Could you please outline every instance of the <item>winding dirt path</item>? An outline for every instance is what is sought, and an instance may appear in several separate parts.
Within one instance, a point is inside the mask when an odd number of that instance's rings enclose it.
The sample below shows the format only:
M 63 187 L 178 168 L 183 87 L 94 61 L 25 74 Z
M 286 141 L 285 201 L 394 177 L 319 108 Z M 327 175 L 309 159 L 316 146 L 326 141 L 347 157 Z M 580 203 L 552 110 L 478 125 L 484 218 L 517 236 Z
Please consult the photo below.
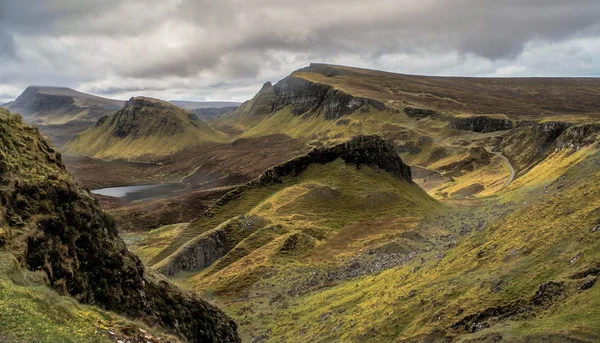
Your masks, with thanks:
M 507 157 L 506 157 L 499 152 L 490 152 L 493 154 L 502 158 L 508 166 L 510 170 L 510 176 L 506 183 L 504 184 L 502 188 L 503 188 L 509 185 L 514 179 L 515 175 L 515 171 L 513 167 Z

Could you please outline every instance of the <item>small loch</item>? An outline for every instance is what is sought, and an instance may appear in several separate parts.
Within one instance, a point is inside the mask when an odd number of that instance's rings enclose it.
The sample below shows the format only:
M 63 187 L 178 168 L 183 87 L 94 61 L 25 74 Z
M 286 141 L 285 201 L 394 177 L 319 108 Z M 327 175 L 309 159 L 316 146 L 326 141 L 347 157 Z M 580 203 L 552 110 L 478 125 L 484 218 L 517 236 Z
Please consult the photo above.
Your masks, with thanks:
M 167 184 L 159 184 L 137 185 L 114 187 L 91 190 L 91 193 L 94 194 L 118 198 L 122 202 L 128 202 L 161 198 L 167 197 L 172 195 L 176 192 L 186 189 L 188 185 L 181 183 L 171 183 Z

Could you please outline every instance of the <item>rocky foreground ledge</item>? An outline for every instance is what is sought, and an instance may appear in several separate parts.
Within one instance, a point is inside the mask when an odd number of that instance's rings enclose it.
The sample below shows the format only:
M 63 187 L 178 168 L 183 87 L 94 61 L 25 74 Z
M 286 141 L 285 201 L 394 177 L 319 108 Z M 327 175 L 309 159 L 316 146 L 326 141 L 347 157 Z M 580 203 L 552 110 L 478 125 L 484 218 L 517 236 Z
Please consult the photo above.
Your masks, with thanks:
M 118 234 L 113 219 L 103 212 L 87 190 L 80 188 L 66 170 L 59 152 L 44 138 L 40 135 L 38 129 L 24 124 L 19 116 L 13 116 L 5 110 L 0 111 L 0 247 L 16 256 L 25 268 L 43 273 L 48 285 L 60 293 L 71 296 L 83 303 L 90 304 L 159 326 L 192 342 L 240 342 L 236 324 L 220 310 L 192 294 L 182 290 L 144 268 L 142 262 L 128 250 Z

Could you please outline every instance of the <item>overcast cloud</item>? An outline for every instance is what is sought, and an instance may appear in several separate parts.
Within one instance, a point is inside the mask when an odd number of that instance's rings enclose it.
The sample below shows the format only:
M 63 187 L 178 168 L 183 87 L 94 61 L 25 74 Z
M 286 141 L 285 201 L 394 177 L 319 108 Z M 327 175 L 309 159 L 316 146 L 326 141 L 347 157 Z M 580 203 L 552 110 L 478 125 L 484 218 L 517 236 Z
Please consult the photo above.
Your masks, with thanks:
M 596 0 L 310 0 L 297 1 L 277 0 L 20 0 L 0 0 L 0 102 L 12 100 L 29 84 L 65 86 L 100 95 L 117 98 L 144 95 L 168 99 L 197 100 L 245 100 L 253 95 L 265 81 L 277 81 L 291 72 L 312 62 L 325 62 L 416 74 L 482 76 L 600 76 L 600 2 Z

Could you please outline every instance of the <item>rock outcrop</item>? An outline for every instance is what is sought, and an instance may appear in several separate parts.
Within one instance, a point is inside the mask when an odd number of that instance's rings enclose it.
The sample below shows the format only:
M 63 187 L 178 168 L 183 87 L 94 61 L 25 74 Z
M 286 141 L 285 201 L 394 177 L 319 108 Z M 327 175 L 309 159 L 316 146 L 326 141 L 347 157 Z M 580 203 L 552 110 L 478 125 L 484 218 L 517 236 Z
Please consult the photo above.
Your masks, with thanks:
M 255 116 L 269 114 L 273 111 L 273 107 L 276 100 L 276 95 L 273 86 L 270 82 L 266 82 L 261 89 L 250 102 L 250 106 L 247 110 L 250 116 Z
M 290 106 L 292 113 L 298 115 L 320 113 L 327 119 L 332 120 L 353 113 L 366 106 L 371 106 L 379 110 L 385 110 L 385 105 L 377 100 L 353 96 L 343 90 L 337 89 L 329 85 L 321 84 L 292 75 L 277 83 L 274 87 L 276 98 L 273 104 L 273 110 L 276 111 Z
M 200 236 L 186 244 L 176 252 L 173 258 L 165 265 L 158 268 L 158 271 L 169 276 L 175 275 L 178 271 L 200 270 L 211 265 L 230 251 L 242 240 L 260 228 L 268 224 L 268 221 L 258 217 L 252 216 L 241 216 L 232 219 L 220 225 L 216 228 Z
M 215 205 L 222 205 L 237 197 L 249 188 L 281 183 L 283 177 L 297 176 L 311 165 L 316 163 L 323 164 L 329 163 L 339 158 L 348 164 L 353 164 L 358 168 L 362 165 L 367 165 L 371 167 L 381 169 L 407 182 L 412 183 L 411 169 L 402 160 L 390 142 L 378 136 L 356 136 L 347 142 L 330 147 L 315 148 L 305 155 L 300 156 L 271 168 L 262 173 L 259 177 L 227 193 L 217 201 Z
M 404 113 L 408 115 L 410 117 L 420 119 L 433 116 L 438 116 L 442 114 L 436 110 L 420 108 L 409 107 L 405 107 L 404 109 Z
M 108 126 L 115 128 L 112 131 L 113 135 L 120 138 L 129 137 L 134 139 L 146 136 L 159 135 L 166 135 L 173 136 L 185 131 L 186 127 L 186 119 L 191 120 L 187 112 L 169 103 L 154 99 L 140 97 L 132 98 L 126 102 L 122 109 L 115 113 L 110 119 L 110 121 L 102 120 L 102 122 L 106 121 Z
M 221 311 L 190 293 L 184 291 L 146 270 L 140 260 L 128 251 L 123 241 L 119 237 L 112 218 L 103 212 L 88 191 L 78 187 L 66 170 L 59 152 L 40 135 L 38 129 L 23 124 L 19 117 L 11 116 L 8 112 L 0 111 L 0 216 L 0 226 L 9 231 L 11 240 L 3 242 L 21 261 L 24 267 L 44 274 L 49 286 L 63 294 L 70 295 L 83 303 L 91 304 L 160 326 L 193 342 L 239 342 L 236 330 L 236 324 Z
M 583 124 L 567 128 L 558 138 L 556 142 L 556 146 L 558 149 L 565 150 L 569 149 L 578 150 L 583 147 L 600 142 L 600 123 L 590 123 L 588 124 Z
M 340 158 L 345 162 L 356 166 L 357 168 L 363 165 L 381 169 L 412 184 L 412 180 L 410 167 L 405 164 L 397 153 L 393 145 L 388 141 L 378 136 L 356 136 L 347 142 L 330 147 L 321 148 L 317 148 L 305 155 L 296 158 L 276 166 L 266 171 L 256 179 L 249 183 L 263 185 L 277 183 L 281 182 L 281 178 L 288 176 L 296 176 L 306 169 L 312 164 L 317 163 L 323 164 L 328 163 Z
M 497 118 L 486 116 L 473 116 L 469 117 L 450 117 L 450 125 L 453 129 L 462 130 L 474 131 L 475 132 L 484 133 L 500 131 L 513 129 L 515 127 L 515 123 L 508 119 Z

